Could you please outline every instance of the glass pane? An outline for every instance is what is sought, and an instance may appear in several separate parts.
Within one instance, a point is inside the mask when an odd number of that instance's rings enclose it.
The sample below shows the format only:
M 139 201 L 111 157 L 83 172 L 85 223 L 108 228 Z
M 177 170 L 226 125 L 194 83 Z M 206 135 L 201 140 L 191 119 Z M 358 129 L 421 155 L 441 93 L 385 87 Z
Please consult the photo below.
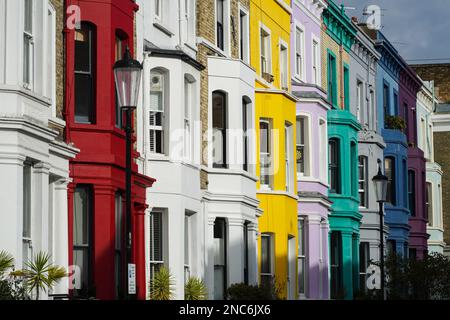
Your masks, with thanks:
M 93 80 L 91 76 L 87 74 L 75 74 L 75 118 L 76 122 L 87 123 L 91 123 L 93 119 L 92 113 L 93 109 Z
M 73 250 L 73 263 L 80 268 L 80 283 L 75 283 L 75 288 L 78 289 L 82 290 L 87 288 L 88 287 L 89 279 L 89 273 L 88 252 L 87 248 L 78 248 Z
M 31 39 L 28 35 L 24 35 L 24 48 L 23 57 L 24 61 L 23 62 L 23 82 L 29 84 L 31 83 L 31 77 L 30 79 L 31 71 L 30 73 L 31 65 L 31 60 L 30 62 L 31 55 L 31 51 L 32 47 L 31 43 Z
M 215 246 L 214 255 L 214 265 L 217 266 L 224 266 L 225 264 L 226 255 L 225 230 L 225 221 L 222 219 L 216 219 L 214 226 L 214 248 Z
M 300 295 L 305 293 L 305 279 L 306 281 L 305 272 L 305 258 L 298 258 L 298 285 Z
M 303 218 L 298 221 L 298 255 L 300 256 L 304 256 L 305 254 L 305 226 Z
M 260 152 L 264 153 L 268 153 L 269 151 L 269 124 L 266 122 L 261 121 L 260 124 Z
M 185 265 L 189 265 L 189 244 L 190 246 L 189 237 L 189 216 L 185 216 L 184 223 L 184 263 Z
M 122 196 L 120 193 L 116 193 L 115 198 L 115 247 L 117 250 L 121 250 L 122 246 L 123 232 L 123 201 Z
M 213 93 L 212 104 L 213 102 L 213 127 L 216 128 L 220 129 L 224 129 L 226 125 L 225 112 L 225 95 L 222 93 Z
M 32 33 L 33 21 L 33 0 L 24 0 L 24 29 L 26 32 L 31 34 Z
M 89 245 L 89 216 L 91 208 L 90 199 L 90 191 L 88 187 L 84 186 L 80 186 L 76 188 L 74 195 L 74 205 L 73 238 L 73 245 Z
M 265 235 L 261 237 L 261 273 L 271 274 L 271 237 L 267 235 Z
M 75 35 L 75 71 L 82 72 L 86 72 L 91 73 L 91 63 L 92 59 L 91 54 L 91 38 L 92 32 L 85 26 L 80 30 L 76 30 Z
M 25 165 L 23 168 L 23 233 L 23 237 L 27 238 L 31 238 L 31 166 Z
M 150 259 L 153 261 L 164 261 L 163 254 L 163 229 L 162 212 L 151 212 L 151 243 L 150 248 L 151 252 Z
M 214 268 L 214 299 L 216 300 L 220 300 L 224 299 L 225 283 L 225 267 L 215 265 Z

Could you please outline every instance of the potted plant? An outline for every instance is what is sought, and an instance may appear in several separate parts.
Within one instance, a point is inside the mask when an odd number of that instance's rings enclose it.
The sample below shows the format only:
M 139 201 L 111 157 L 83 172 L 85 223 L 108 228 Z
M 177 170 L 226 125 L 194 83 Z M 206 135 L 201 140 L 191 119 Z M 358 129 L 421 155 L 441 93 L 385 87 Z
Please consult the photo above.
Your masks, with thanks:
M 404 119 L 402 117 L 398 116 L 386 116 L 385 119 L 385 127 L 388 129 L 394 129 L 403 131 L 406 127 L 406 123 Z
M 169 269 L 163 266 L 156 272 L 150 282 L 150 300 L 172 300 L 174 297 L 174 279 L 169 270 Z
M 199 278 L 194 277 L 190 277 L 185 285 L 185 300 L 206 300 L 207 296 L 207 290 L 205 285 L 201 279 Z

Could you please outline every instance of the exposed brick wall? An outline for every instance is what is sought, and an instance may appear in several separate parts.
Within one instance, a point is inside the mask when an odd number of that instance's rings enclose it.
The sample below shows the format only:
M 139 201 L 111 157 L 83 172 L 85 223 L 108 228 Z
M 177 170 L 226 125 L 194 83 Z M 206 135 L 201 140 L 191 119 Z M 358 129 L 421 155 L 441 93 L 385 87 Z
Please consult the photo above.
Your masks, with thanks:
M 64 26 L 64 0 L 50 0 L 56 12 L 56 28 L 55 32 L 56 38 L 56 100 L 56 116 L 61 119 L 65 118 L 63 117 L 64 104 L 64 70 L 64 36 L 63 32 Z M 58 137 L 62 139 L 64 133 L 62 128 L 49 126 L 53 129 L 58 131 L 61 136 Z
M 427 81 L 434 80 L 437 88 L 437 94 L 442 101 L 446 102 L 450 102 L 450 64 L 435 64 L 431 65 L 411 65 L 412 67 L 423 80 Z
M 443 213 L 444 237 L 444 241 L 448 244 L 450 244 L 450 142 L 450 132 L 434 132 L 434 138 L 435 150 L 439 150 L 435 154 L 435 161 L 441 165 L 443 170 L 442 183 L 441 191 L 442 189 Z
M 201 73 L 200 94 L 200 119 L 202 123 L 202 164 L 207 166 L 207 157 L 208 151 L 206 131 L 208 130 L 208 102 L 209 98 L 208 91 L 208 56 L 217 54 L 215 51 L 200 43 L 198 46 L 197 60 L 206 67 Z M 202 0 L 197 2 L 197 36 L 205 39 L 215 45 L 215 0 Z M 231 39 L 230 44 L 231 58 L 239 58 L 239 4 L 248 10 L 249 8 L 249 0 L 230 0 L 230 35 Z M 201 171 L 201 189 L 207 189 L 207 172 Z

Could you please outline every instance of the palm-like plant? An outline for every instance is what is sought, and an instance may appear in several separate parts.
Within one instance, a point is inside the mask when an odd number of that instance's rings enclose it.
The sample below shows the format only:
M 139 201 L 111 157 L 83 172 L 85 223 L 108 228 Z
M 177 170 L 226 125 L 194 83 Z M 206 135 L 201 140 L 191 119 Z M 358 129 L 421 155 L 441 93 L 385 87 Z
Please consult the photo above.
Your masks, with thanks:
M 162 266 L 154 275 L 154 276 L 150 283 L 150 300 L 172 300 L 174 293 L 174 279 L 170 272 L 168 268 Z
M 25 279 L 27 287 L 30 293 L 35 289 L 36 295 L 36 300 L 40 300 L 39 299 L 40 290 L 46 291 L 54 286 L 60 280 L 68 275 L 63 267 L 57 266 L 52 264 L 50 255 L 48 253 L 40 252 L 34 256 L 32 260 L 27 262 L 26 265 L 27 269 L 20 271 L 22 275 Z
M 5 251 L 0 251 L 0 279 L 5 274 L 7 270 L 14 268 L 14 260 L 13 256 Z
M 207 290 L 205 285 L 201 279 L 195 277 L 190 277 L 185 285 L 185 300 L 206 300 L 207 294 Z

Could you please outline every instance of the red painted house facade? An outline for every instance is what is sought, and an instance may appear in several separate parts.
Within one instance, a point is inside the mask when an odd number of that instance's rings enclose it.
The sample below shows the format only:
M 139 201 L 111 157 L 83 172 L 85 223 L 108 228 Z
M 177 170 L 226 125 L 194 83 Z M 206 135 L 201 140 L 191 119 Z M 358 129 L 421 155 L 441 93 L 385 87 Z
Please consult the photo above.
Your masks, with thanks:
M 121 58 L 126 46 L 134 53 L 134 15 L 138 8 L 133 0 L 66 0 L 66 6 L 76 5 L 80 7 L 81 19 L 81 27 L 75 30 L 66 27 L 65 34 L 66 56 L 66 77 L 65 116 L 67 124 L 66 139 L 82 151 L 69 163 L 72 181 L 69 186 L 69 265 L 74 265 L 78 273 L 74 278 L 76 287 L 70 293 L 75 297 L 94 297 L 100 299 L 110 299 L 123 298 L 126 290 L 127 265 L 125 257 L 125 234 L 123 225 L 125 220 L 125 133 L 122 129 L 120 111 L 116 106 L 113 67 L 115 61 Z M 132 245 L 131 262 L 136 265 L 136 298 L 145 299 L 146 285 L 145 274 L 144 215 L 146 207 L 146 188 L 150 187 L 155 180 L 138 173 L 137 165 L 133 161 L 132 194 Z M 136 159 L 138 155 L 136 151 L 133 155 Z

